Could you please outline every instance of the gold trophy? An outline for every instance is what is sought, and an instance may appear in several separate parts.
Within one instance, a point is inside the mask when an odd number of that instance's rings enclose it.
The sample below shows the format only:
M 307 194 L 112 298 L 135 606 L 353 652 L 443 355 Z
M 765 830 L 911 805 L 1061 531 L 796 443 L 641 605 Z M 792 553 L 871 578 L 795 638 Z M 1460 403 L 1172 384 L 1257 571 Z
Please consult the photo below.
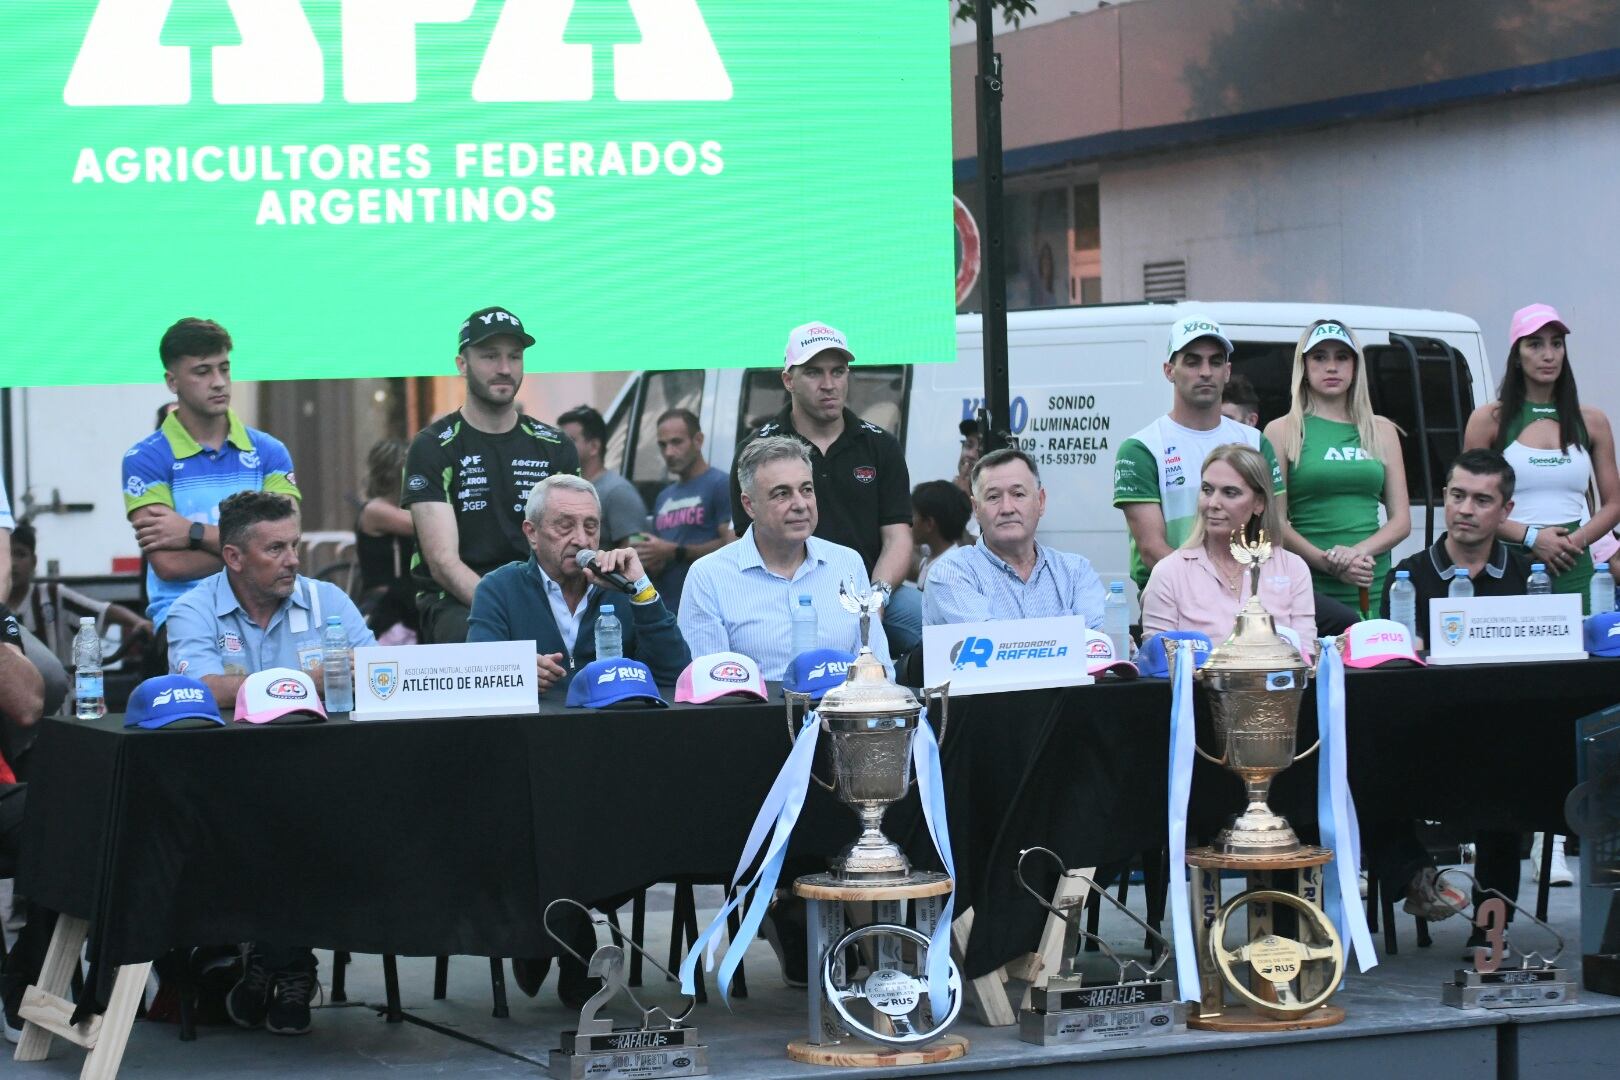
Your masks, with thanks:
M 1218 757 L 1197 748 L 1201 756 L 1236 773 L 1245 785 L 1248 807 L 1219 832 L 1212 845 L 1187 851 L 1201 987 L 1200 1007 L 1188 1026 L 1217 1030 L 1269 1030 L 1325 1026 L 1343 1021 L 1344 1010 L 1325 1004 L 1344 975 L 1344 949 L 1321 907 L 1323 868 L 1333 857 L 1327 849 L 1303 845 L 1286 820 L 1268 807 L 1269 788 L 1276 775 L 1317 748 L 1295 755 L 1299 707 L 1311 673 L 1298 650 L 1276 633 L 1274 621 L 1258 599 L 1261 569 L 1272 553 L 1263 529 L 1251 544 L 1234 534 L 1230 550 L 1250 575 L 1250 598 L 1238 615 L 1233 634 L 1215 649 L 1194 678 L 1208 690 Z M 1228 868 L 1247 873 L 1247 890 L 1222 904 L 1219 877 Z M 1228 948 L 1227 931 L 1239 925 L 1233 915 L 1247 907 L 1247 942 Z M 1166 641 L 1173 663 L 1194 661 L 1190 650 L 1177 654 L 1174 642 Z M 1226 1004 L 1227 989 L 1237 998 L 1237 1005 Z

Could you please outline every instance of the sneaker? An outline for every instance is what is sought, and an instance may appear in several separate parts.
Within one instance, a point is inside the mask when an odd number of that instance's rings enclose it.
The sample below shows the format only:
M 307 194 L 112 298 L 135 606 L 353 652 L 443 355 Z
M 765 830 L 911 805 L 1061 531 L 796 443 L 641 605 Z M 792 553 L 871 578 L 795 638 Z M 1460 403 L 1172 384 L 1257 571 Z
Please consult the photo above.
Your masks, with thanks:
M 1408 886 L 1403 907 L 1405 912 L 1432 922 L 1441 921 L 1459 913 L 1467 908 L 1467 899 L 1459 889 L 1439 879 L 1436 867 L 1427 866 L 1420 869 L 1414 876 Z
M 1565 857 L 1565 838 L 1560 835 L 1554 835 L 1553 847 L 1548 884 L 1553 887 L 1567 887 L 1574 885 L 1574 877 Z M 1535 833 L 1530 852 L 1532 882 L 1539 883 L 1541 879 L 1541 869 L 1543 853 L 1543 833 Z
M 0 978 L 0 1024 L 5 1040 L 12 1044 L 18 1043 L 25 1023 L 20 1017 L 19 1011 L 26 986 L 21 975 L 7 975 Z
M 772 901 L 761 925 L 761 933 L 774 951 L 785 982 L 789 987 L 803 988 L 808 986 L 806 911 L 804 900 L 794 897 L 783 897 Z
M 300 1035 L 311 1031 L 311 999 L 315 993 L 316 981 L 314 972 L 305 970 L 282 971 L 275 976 L 273 989 L 264 1022 L 267 1030 L 279 1035 Z
M 1487 944 L 1484 930 L 1475 927 L 1467 940 L 1465 950 L 1461 957 L 1463 961 L 1472 964 L 1475 958 L 1474 953 L 1475 948 L 1484 948 Z M 1500 958 L 1501 965 L 1508 965 L 1512 960 L 1514 955 L 1510 939 L 1504 931 L 1502 954 Z
M 227 1014 L 234 1024 L 247 1029 L 255 1029 L 264 1024 L 269 1006 L 271 977 L 262 957 L 255 953 L 249 953 L 242 976 L 226 997 L 225 1006 Z

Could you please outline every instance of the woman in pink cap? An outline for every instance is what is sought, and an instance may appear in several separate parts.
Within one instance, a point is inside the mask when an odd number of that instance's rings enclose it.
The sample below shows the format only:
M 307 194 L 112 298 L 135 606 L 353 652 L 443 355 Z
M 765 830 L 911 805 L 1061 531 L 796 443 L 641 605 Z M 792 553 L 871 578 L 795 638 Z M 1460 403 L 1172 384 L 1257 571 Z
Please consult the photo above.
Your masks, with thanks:
M 1534 303 L 1514 313 L 1510 331 L 1511 344 L 1497 402 L 1479 406 L 1468 419 L 1463 448 L 1490 448 L 1501 452 L 1516 471 L 1513 517 L 1498 532 L 1505 543 L 1522 545 L 1531 561 L 1544 563 L 1556 593 L 1580 593 L 1585 607 L 1594 565 L 1587 548 L 1620 524 L 1620 483 L 1610 422 L 1600 409 L 1580 405 L 1565 345 L 1568 326 L 1552 306 Z M 1588 491 L 1595 479 L 1599 499 L 1593 513 Z

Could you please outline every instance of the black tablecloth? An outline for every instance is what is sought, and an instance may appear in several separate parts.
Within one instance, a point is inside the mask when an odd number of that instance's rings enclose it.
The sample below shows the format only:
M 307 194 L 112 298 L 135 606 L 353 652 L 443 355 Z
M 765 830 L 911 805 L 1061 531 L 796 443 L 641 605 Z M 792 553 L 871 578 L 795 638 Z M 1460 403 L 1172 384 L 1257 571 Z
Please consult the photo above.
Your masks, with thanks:
M 780 703 L 584 713 L 547 708 L 543 715 L 146 732 L 123 730 L 120 719 L 47 721 L 34 748 L 21 888 L 42 905 L 91 919 L 97 956 L 107 965 L 145 961 L 181 944 L 261 940 L 401 954 L 541 955 L 553 951 L 538 922 L 545 903 L 560 895 L 602 901 L 662 880 L 727 880 L 755 813 L 789 747 Z M 1071 866 L 1101 865 L 1161 845 L 1165 829 L 1168 685 L 1142 682 L 959 699 L 954 703 L 943 755 L 960 899 L 978 911 L 966 968 L 980 974 L 1029 948 L 1042 916 L 1012 880 L 1018 850 L 1037 843 L 1056 849 Z M 1574 784 L 1573 719 L 1620 700 L 1620 662 L 1594 661 L 1557 665 L 1357 672 L 1348 675 L 1352 784 L 1363 819 L 1416 816 L 1522 829 L 1559 827 L 1563 795 Z M 855 815 L 814 785 L 794 839 L 795 868 L 812 869 L 856 835 Z M 1192 828 L 1208 832 L 1242 803 L 1237 779 L 1201 761 L 1195 780 Z M 1314 760 L 1281 775 L 1272 803 L 1307 833 L 1314 819 Z M 890 812 L 888 828 L 921 866 L 932 866 L 913 797 Z M 1300 746 L 1314 738 L 1313 695 L 1307 695 Z

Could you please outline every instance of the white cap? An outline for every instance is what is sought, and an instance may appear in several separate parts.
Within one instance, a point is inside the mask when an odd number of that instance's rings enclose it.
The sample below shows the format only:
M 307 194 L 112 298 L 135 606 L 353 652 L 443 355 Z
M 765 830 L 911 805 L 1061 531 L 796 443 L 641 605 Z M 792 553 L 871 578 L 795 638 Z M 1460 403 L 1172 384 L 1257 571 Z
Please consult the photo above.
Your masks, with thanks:
M 1343 343 L 1359 356 L 1359 348 L 1351 338 L 1349 332 L 1342 324 L 1335 321 L 1327 321 L 1318 326 L 1309 334 L 1304 351 L 1308 352 L 1317 345 L 1327 341 L 1337 340 Z
M 326 718 L 325 710 L 309 675 L 303 671 L 289 668 L 271 668 L 248 676 L 240 685 L 235 705 L 234 719 L 238 722 L 262 724 L 287 718 L 286 722 L 307 722 Z
M 757 663 L 751 658 L 737 652 L 721 652 L 695 658 L 681 674 L 677 682 L 675 697 L 676 702 L 706 703 L 722 697 L 735 695 L 763 701 L 768 699 L 768 692 Z
M 823 351 L 834 349 L 842 351 L 851 362 L 854 358 L 844 333 L 822 322 L 813 322 L 796 327 L 790 332 L 785 353 L 784 371 L 805 363 Z
M 1135 678 L 1139 673 L 1136 665 L 1128 659 L 1116 656 L 1112 639 L 1109 635 L 1094 629 L 1086 628 L 1087 650 L 1086 661 L 1088 674 L 1097 675 L 1111 670 L 1125 678 Z
M 1172 324 L 1169 337 L 1167 357 L 1172 357 L 1192 342 L 1202 337 L 1212 337 L 1221 343 L 1229 356 L 1233 350 L 1232 343 L 1225 335 L 1219 323 L 1211 317 L 1200 313 L 1194 312 L 1183 315 Z

